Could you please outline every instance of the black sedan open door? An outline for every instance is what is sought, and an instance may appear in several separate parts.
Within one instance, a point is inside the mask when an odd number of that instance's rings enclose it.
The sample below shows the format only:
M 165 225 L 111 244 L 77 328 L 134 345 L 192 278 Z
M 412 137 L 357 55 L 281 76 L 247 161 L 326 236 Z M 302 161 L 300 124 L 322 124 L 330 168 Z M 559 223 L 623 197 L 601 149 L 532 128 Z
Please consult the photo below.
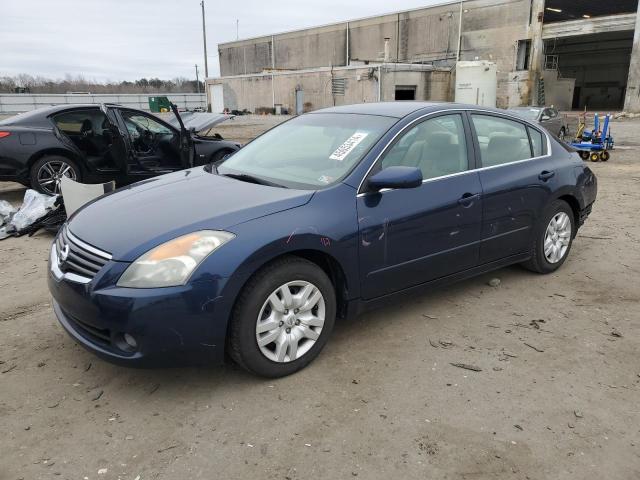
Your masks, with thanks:
M 180 127 L 180 159 L 183 168 L 190 168 L 194 166 L 195 153 L 193 139 L 191 133 L 186 128 L 175 104 L 171 103 L 171 107 Z
M 113 156 L 113 160 L 118 169 L 124 174 L 128 174 L 130 168 L 129 163 L 132 153 L 132 148 L 130 143 L 130 139 L 126 131 L 122 129 L 114 110 L 105 104 L 101 104 L 100 108 L 107 118 L 109 123 L 109 129 L 111 133 L 111 151 Z

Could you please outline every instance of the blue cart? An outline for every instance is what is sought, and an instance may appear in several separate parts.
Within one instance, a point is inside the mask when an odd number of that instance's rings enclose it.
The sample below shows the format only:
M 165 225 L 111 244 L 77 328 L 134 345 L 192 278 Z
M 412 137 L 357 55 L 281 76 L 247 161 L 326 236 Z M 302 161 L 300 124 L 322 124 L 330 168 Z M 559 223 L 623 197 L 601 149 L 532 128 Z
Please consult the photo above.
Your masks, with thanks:
M 593 130 L 589 132 L 585 131 L 585 120 L 582 120 L 577 132 L 577 138 L 569 144 L 578 151 L 583 160 L 590 160 L 594 162 L 601 161 L 608 161 L 610 157 L 609 151 L 614 149 L 614 140 L 611 134 L 610 121 L 611 123 L 611 115 L 606 115 L 604 119 L 602 132 L 600 129 L 600 122 L 598 112 L 594 117 L 594 126 Z

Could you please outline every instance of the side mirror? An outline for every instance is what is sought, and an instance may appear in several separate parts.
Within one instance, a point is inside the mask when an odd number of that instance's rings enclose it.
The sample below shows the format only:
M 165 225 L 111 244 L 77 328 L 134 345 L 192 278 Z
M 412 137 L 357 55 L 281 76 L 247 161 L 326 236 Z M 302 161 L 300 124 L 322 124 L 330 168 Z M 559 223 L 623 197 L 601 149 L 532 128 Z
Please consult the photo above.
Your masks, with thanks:
M 542 115 L 541 117 L 541 121 L 545 121 L 550 120 L 551 117 L 548 115 Z
M 415 167 L 395 166 L 391 166 L 380 171 L 368 179 L 368 189 L 374 191 L 378 191 L 386 188 L 395 189 L 405 189 L 418 187 L 422 184 L 423 178 L 421 170 Z

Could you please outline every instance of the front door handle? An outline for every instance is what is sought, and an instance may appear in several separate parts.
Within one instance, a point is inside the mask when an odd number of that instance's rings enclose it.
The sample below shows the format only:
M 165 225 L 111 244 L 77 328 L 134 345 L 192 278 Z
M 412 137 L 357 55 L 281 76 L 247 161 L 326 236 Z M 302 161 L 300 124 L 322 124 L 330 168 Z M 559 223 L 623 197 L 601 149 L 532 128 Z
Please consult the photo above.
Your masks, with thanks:
M 461 198 L 458 201 L 459 204 L 466 208 L 470 207 L 474 202 L 480 195 L 479 193 L 473 194 L 468 192 L 464 194 L 463 194 Z
M 541 172 L 538 177 L 541 180 L 546 182 L 554 176 L 555 176 L 555 172 L 553 171 L 548 171 L 544 170 L 546 171 Z

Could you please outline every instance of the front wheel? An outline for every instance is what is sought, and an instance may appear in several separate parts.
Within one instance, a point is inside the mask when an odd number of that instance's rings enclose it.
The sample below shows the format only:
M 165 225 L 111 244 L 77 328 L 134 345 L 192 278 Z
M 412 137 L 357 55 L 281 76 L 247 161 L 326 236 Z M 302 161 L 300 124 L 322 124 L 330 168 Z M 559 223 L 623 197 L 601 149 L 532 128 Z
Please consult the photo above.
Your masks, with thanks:
M 570 251 L 575 233 L 575 221 L 573 212 L 570 206 L 563 200 L 556 200 L 546 208 L 535 231 L 531 249 L 532 258 L 523 265 L 527 268 L 538 273 L 550 273 L 560 268 L 565 261 Z
M 320 352 L 328 340 L 335 322 L 336 308 L 336 298 L 333 284 L 322 269 L 313 263 L 298 257 L 285 257 L 266 266 L 254 275 L 243 289 L 236 302 L 232 316 L 228 339 L 228 351 L 233 360 L 248 371 L 266 377 L 281 377 L 294 373 L 309 364 Z

